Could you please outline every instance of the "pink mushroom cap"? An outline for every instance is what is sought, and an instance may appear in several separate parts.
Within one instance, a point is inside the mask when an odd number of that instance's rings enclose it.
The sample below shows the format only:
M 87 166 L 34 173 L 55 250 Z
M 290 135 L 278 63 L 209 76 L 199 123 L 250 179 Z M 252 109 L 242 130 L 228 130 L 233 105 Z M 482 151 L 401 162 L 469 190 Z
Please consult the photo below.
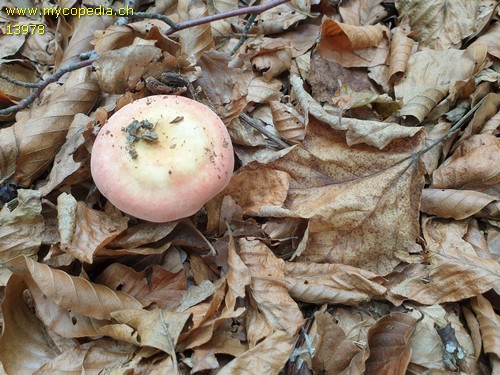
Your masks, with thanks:
M 231 178 L 234 166 L 234 157 L 232 144 L 227 129 L 219 117 L 208 107 L 194 100 L 179 96 L 169 95 L 156 95 L 137 100 L 125 106 L 112 115 L 97 135 L 91 154 L 91 172 L 95 183 L 100 192 L 116 207 L 126 213 L 142 219 L 154 222 L 168 222 L 193 215 L 208 201 L 223 190 L 228 184 Z

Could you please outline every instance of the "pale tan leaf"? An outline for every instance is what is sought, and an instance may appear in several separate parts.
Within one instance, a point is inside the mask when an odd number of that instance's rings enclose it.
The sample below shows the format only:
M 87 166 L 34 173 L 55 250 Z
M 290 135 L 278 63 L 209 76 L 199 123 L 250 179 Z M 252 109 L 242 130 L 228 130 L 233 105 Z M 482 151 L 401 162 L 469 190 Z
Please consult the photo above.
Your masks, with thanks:
M 246 96 L 248 92 L 248 86 L 254 75 L 250 72 L 245 72 L 238 68 L 233 68 L 228 66 L 231 57 L 221 52 L 214 50 L 202 53 L 198 63 L 203 72 L 202 76 L 197 80 L 212 103 L 219 105 L 223 105 Z
M 192 27 L 176 32 L 179 36 L 179 42 L 181 46 L 181 53 L 183 57 L 192 64 L 195 64 L 198 60 L 203 52 L 208 51 L 214 48 L 215 44 L 212 36 L 210 24 L 203 24 L 201 25 Z M 207 7 L 204 3 L 198 0 L 180 0 L 177 6 L 181 22 L 192 19 L 196 19 L 208 15 Z
M 476 30 L 478 20 L 477 19 L 478 8 L 482 5 L 480 0 L 458 0 L 451 2 L 444 0 L 438 0 L 431 2 L 422 3 L 417 0 L 397 0 L 396 4 L 399 14 L 403 14 L 409 17 L 410 23 L 412 30 L 418 32 L 418 38 L 421 43 L 433 49 L 440 50 L 448 49 L 451 47 L 459 47 L 464 39 L 473 34 Z
M 417 320 L 408 314 L 400 313 L 393 313 L 378 320 L 368 331 L 368 342 L 370 350 L 370 356 L 367 361 L 365 374 L 369 375 L 388 374 L 404 374 L 410 360 L 411 352 L 409 341 L 412 334 L 413 328 Z
M 355 26 L 324 18 L 321 28 L 321 39 L 318 48 L 321 56 L 327 60 L 336 62 L 345 67 L 370 67 L 385 63 L 389 50 L 388 29 L 379 24 L 372 26 Z
M 459 220 L 467 218 L 477 213 L 487 206 L 488 204 L 497 200 L 496 198 L 490 195 L 471 190 L 437 189 L 428 188 L 423 190 L 421 204 L 421 211 L 430 214 L 445 218 L 452 218 Z
M 427 255 L 426 261 L 430 262 L 429 266 L 419 265 L 411 265 L 404 271 L 403 280 L 393 287 L 388 287 L 391 293 L 404 298 L 413 300 L 423 304 L 431 304 L 457 301 L 482 294 L 500 283 L 500 264 L 494 260 L 481 258 L 472 254 L 457 251 L 449 248 L 444 254 L 431 253 Z M 390 297 L 388 298 L 398 304 L 398 299 L 394 300 Z
M 288 29 L 300 21 L 306 19 L 308 14 L 310 13 L 311 1 L 296 1 L 295 4 L 281 4 L 265 12 L 263 12 L 256 17 L 255 27 L 250 28 L 250 33 L 257 33 L 266 35 L 280 33 Z
M 159 265 L 153 264 L 141 272 L 137 272 L 130 268 L 118 263 L 113 263 L 104 270 L 95 280 L 96 283 L 102 284 L 114 290 L 119 290 L 130 295 L 138 300 L 153 303 L 162 308 L 167 308 L 174 310 L 179 306 L 182 293 L 187 289 L 187 279 L 184 269 L 176 273 L 169 272 Z
M 361 352 L 355 342 L 347 338 L 342 328 L 337 325 L 332 315 L 327 312 L 321 312 L 317 311 L 314 315 L 316 327 L 316 337 L 313 336 L 313 343 L 316 353 L 313 358 L 312 362 L 315 371 L 326 374 L 338 374 L 347 369 L 355 355 Z
M 341 2 L 339 5 L 339 12 L 342 18 L 343 22 L 352 25 L 360 26 L 365 25 L 372 25 L 377 23 L 386 17 L 388 13 L 382 5 L 381 6 L 382 0 L 362 0 L 358 1 Z
M 81 69 L 71 73 L 66 83 L 50 96 L 50 100 L 41 105 L 33 107 L 22 119 L 12 126 L 18 142 L 18 155 L 14 177 L 18 184 L 25 186 L 31 185 L 36 178 L 45 171 L 52 161 L 58 150 L 65 142 L 68 129 L 77 113 L 87 113 L 94 105 L 99 92 L 98 85 L 93 74 L 87 69 Z M 4 149 L 3 139 L 0 143 L 0 149 Z
M 496 314 L 490 302 L 486 298 L 481 295 L 479 295 L 471 300 L 471 305 L 479 322 L 483 342 L 484 352 L 494 354 L 500 359 L 500 316 Z
M 305 136 L 305 119 L 292 107 L 275 100 L 269 102 L 272 113 L 273 124 L 277 131 L 285 138 L 293 142 L 299 142 L 303 140 Z
M 500 47 L 498 43 L 498 39 L 500 38 L 500 23 L 496 22 L 482 35 L 477 39 L 474 43 L 486 45 L 489 54 L 496 57 L 496 58 L 500 58 Z
M 461 144 L 454 152 L 452 156 L 435 171 L 432 176 L 432 188 L 443 188 L 471 190 L 477 190 L 486 193 L 491 187 L 493 195 L 495 191 L 495 185 L 500 182 L 500 141 L 497 137 L 487 134 L 481 134 L 473 136 Z
M 250 102 L 262 103 L 266 103 L 272 100 L 280 100 L 281 94 L 282 82 L 276 79 L 267 82 L 261 77 L 254 77 L 250 83 L 248 89 L 247 101 Z
M 216 291 L 216 287 L 209 280 L 205 280 L 199 285 L 192 285 L 182 294 L 180 303 L 176 310 L 176 311 L 181 312 L 185 311 L 191 307 L 196 305 L 201 302 L 213 295 Z
M 17 198 L 4 205 L 0 211 L 0 262 L 5 263 L 14 258 L 20 255 L 25 255 L 29 256 L 33 255 L 38 251 L 43 239 L 43 232 L 45 227 L 43 215 L 41 215 L 42 207 L 40 199 L 40 193 L 35 190 L 31 190 L 19 189 Z
M 389 62 L 389 75 L 392 81 L 399 78 L 406 72 L 408 61 L 411 55 L 412 50 L 415 44 L 415 42 L 407 36 L 410 31 L 407 17 L 405 17 L 399 26 L 392 31 L 393 34 L 391 40 Z
M 263 44 L 260 44 L 258 53 L 251 60 L 254 69 L 262 73 L 263 78 L 267 82 L 276 77 L 280 74 L 290 69 L 292 61 L 292 53 L 289 44 L 286 40 L 277 38 L 263 40 Z
M 279 374 L 292 352 L 293 348 L 290 342 L 292 336 L 282 331 L 277 331 L 256 346 L 235 358 L 219 371 L 217 375 L 240 375 L 269 374 L 267 375 Z
M 116 311 L 111 314 L 114 319 L 120 324 L 126 325 L 132 329 L 136 335 L 137 339 L 141 346 L 150 346 L 162 350 L 175 357 L 175 349 L 179 336 L 191 318 L 190 314 L 174 312 L 163 309 L 156 309 L 151 311 L 141 310 L 124 310 Z
M 106 213 L 88 208 L 83 202 L 77 202 L 75 198 L 68 194 L 63 193 L 57 198 L 58 206 L 58 223 L 62 249 L 71 254 L 83 262 L 92 263 L 94 255 L 97 252 L 127 228 L 128 218 L 123 216 L 112 216 Z
M 333 304 L 356 305 L 364 301 L 367 301 L 376 296 L 381 296 L 385 293 L 386 288 L 382 286 L 383 278 L 371 272 L 349 266 L 336 264 L 321 264 L 304 262 L 286 263 L 285 273 L 290 295 L 296 300 L 317 304 L 322 304 L 324 303 Z
M 364 143 L 382 149 L 387 146 L 390 142 L 396 139 L 410 137 L 414 136 L 420 129 L 416 128 L 405 127 L 398 124 L 372 121 L 349 118 L 342 118 L 342 121 L 336 116 L 327 113 L 320 104 L 313 99 L 304 89 L 302 80 L 298 76 L 292 75 L 290 80 L 302 108 L 311 115 L 337 130 L 347 131 L 347 142 L 349 146 Z
M 102 54 L 95 64 L 97 75 L 99 80 L 99 84 L 102 90 L 107 93 L 123 93 L 128 89 L 134 89 L 141 78 L 148 70 L 148 65 L 161 59 L 162 55 L 161 50 L 153 45 L 136 45 L 122 48 L 118 50 L 107 51 Z
M 127 294 L 119 291 L 113 291 L 108 287 L 98 284 L 93 283 L 83 278 L 70 275 L 63 271 L 50 268 L 46 265 L 24 257 L 19 257 L 14 260 L 9 262 L 8 265 L 15 274 L 23 275 L 27 278 L 28 282 L 33 282 L 43 291 L 47 298 L 51 299 L 61 307 L 75 312 L 84 315 L 98 319 L 110 319 L 112 312 L 127 308 L 138 309 L 142 309 L 142 304 Z
M 238 243 L 240 250 L 240 254 L 241 258 L 248 268 L 251 274 L 251 283 L 250 292 L 257 305 L 259 310 L 264 316 L 268 323 L 275 331 L 282 330 L 287 332 L 291 335 L 295 334 L 305 322 L 301 312 L 296 303 L 289 295 L 284 278 L 284 272 L 285 264 L 272 253 L 269 248 L 258 240 L 241 239 Z
M 114 248 L 136 248 L 141 246 L 159 241 L 168 235 L 176 228 L 178 221 L 163 223 L 142 222 L 128 228 L 111 242 L 107 247 Z
M 227 279 L 228 291 L 225 298 L 226 309 L 231 311 L 235 309 L 237 300 L 237 298 L 244 298 L 246 294 L 246 287 L 251 284 L 251 273 L 238 254 L 237 254 L 233 237 L 230 237 L 229 245 L 228 264 L 229 268 L 227 272 Z
M 0 340 L 0 360 L 5 370 L 8 374 L 31 374 L 40 367 L 54 358 L 60 353 L 55 344 L 46 333 L 45 328 L 41 323 L 28 305 L 23 292 L 28 288 L 21 276 L 16 275 L 12 275 L 7 285 L 5 293 L 5 298 L 2 303 L 3 325 L 3 331 Z

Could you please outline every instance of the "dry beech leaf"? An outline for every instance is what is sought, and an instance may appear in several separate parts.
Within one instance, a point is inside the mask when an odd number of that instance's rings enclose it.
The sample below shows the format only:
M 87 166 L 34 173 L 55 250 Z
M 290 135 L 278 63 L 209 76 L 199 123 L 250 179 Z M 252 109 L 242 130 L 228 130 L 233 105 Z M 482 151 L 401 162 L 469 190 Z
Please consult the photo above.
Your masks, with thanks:
M 39 191 L 20 189 L 18 192 L 18 197 L 12 201 L 4 205 L 0 211 L 0 262 L 5 263 L 14 258 L 20 255 L 25 255 L 29 256 L 34 254 L 38 251 L 43 239 L 45 226 L 44 223 L 44 218 L 41 214 L 42 208 Z
M 61 270 L 52 269 L 46 265 L 35 261 L 25 257 L 18 257 L 7 264 L 15 274 L 23 275 L 26 279 L 27 283 L 35 283 L 38 288 L 43 291 L 46 297 L 51 299 L 61 307 L 83 315 L 98 319 L 111 319 L 111 313 L 115 311 L 128 308 L 137 309 L 142 309 L 142 304 L 127 294 L 119 291 L 114 291 L 107 287 L 102 285 L 93 283 L 81 277 L 72 276 Z
M 57 199 L 58 217 L 58 225 L 61 241 L 61 246 L 64 251 L 71 254 L 83 262 L 89 263 L 93 262 L 94 254 L 110 242 L 117 236 L 126 229 L 128 220 L 125 216 L 111 216 L 104 212 L 94 210 L 89 208 L 82 202 L 77 202 L 74 197 L 63 192 Z
M 496 23 L 492 24 L 490 28 L 475 41 L 474 43 L 486 45 L 489 54 L 497 58 L 500 58 L 500 47 L 498 43 L 500 36 L 500 23 L 496 22 Z
M 494 93 L 488 93 L 483 100 L 484 100 L 480 107 L 476 111 L 472 119 L 467 126 L 454 146 L 454 148 L 460 147 L 460 144 L 469 139 L 474 135 L 481 133 L 482 134 L 489 134 L 487 130 L 489 125 L 488 123 L 491 119 L 495 130 L 498 126 L 498 119 L 495 120 L 495 116 L 498 116 L 500 108 L 500 94 Z M 496 121 L 497 126 L 494 125 Z
M 342 23 L 329 19 L 325 18 L 321 26 L 321 39 L 318 46 L 321 56 L 328 61 L 334 61 L 345 67 L 371 67 L 385 63 L 389 52 L 388 29 L 380 24 L 364 26 L 355 26 Z
M 59 149 L 65 142 L 68 129 L 77 113 L 87 113 L 94 105 L 100 91 L 93 75 L 86 68 L 72 72 L 66 83 L 50 96 L 50 100 L 41 105 L 33 107 L 24 117 L 12 126 L 16 141 L 18 143 L 16 168 L 14 178 L 20 186 L 30 186 L 39 175 L 43 173 L 52 162 L 54 157 Z M 12 145 L 4 144 L 4 141 L 11 142 L 10 138 L 4 139 L 2 134 L 0 142 L 0 149 L 13 150 Z M 8 174 L 13 172 L 14 165 L 5 165 L 3 160 L 0 160 L 1 169 Z M 2 159 L 5 155 L 2 151 Z
M 281 81 L 276 79 L 271 80 L 267 82 L 261 77 L 254 77 L 250 83 L 248 89 L 247 101 L 250 102 L 262 103 L 266 103 L 273 100 L 280 100 L 281 96 L 281 89 L 283 85 Z
M 415 42 L 407 36 L 410 30 L 409 31 L 408 19 L 404 18 L 401 24 L 393 30 L 393 35 L 391 39 L 390 49 L 391 49 L 389 60 L 389 75 L 391 80 L 394 80 L 403 76 L 407 69 L 407 65 L 413 48 L 415 44 Z
M 156 348 L 166 352 L 175 358 L 175 349 L 179 336 L 189 322 L 191 315 L 186 313 L 173 312 L 165 309 L 157 309 L 151 311 L 141 310 L 124 310 L 116 311 L 111 314 L 113 318 L 117 321 L 119 325 L 130 327 L 130 329 L 133 333 L 133 341 L 137 342 L 142 346 L 148 346 Z M 107 333 L 107 327 L 103 327 L 101 332 Z M 123 340 L 128 338 L 122 336 L 117 338 Z
M 243 375 L 266 374 L 268 375 L 279 374 L 293 351 L 293 347 L 290 342 L 292 337 L 289 334 L 282 331 L 277 331 L 257 345 L 234 359 L 221 369 L 217 375 Z
M 471 216 L 484 209 L 489 203 L 499 200 L 493 196 L 475 191 L 471 190 L 437 189 L 429 189 L 422 190 L 421 211 L 430 214 L 436 215 L 443 218 L 452 218 L 457 220 L 461 220 Z
M 95 282 L 109 287 L 114 290 L 119 290 L 126 293 L 140 301 L 146 302 L 149 304 L 154 303 L 161 308 L 168 308 L 173 311 L 179 306 L 182 292 L 187 291 L 187 278 L 184 270 L 176 273 L 169 272 L 159 265 L 153 264 L 141 272 L 137 272 L 130 268 L 118 263 L 113 263 L 104 270 L 95 280 Z
M 428 266 L 419 264 L 407 266 L 400 276 L 400 281 L 393 286 L 386 285 L 391 294 L 386 298 L 398 306 L 406 298 L 420 303 L 429 305 L 448 302 L 458 301 L 481 294 L 496 286 L 500 285 L 500 266 L 498 262 L 492 259 L 485 259 L 469 253 L 461 252 L 451 248 L 442 253 L 430 253 L 425 257 L 425 261 L 430 262 Z
M 400 313 L 393 313 L 378 320 L 368 331 L 368 343 L 370 351 L 370 355 L 366 363 L 366 369 L 365 374 L 369 375 L 386 374 L 404 374 L 410 361 L 411 353 L 409 342 L 415 324 L 417 320 L 408 314 Z
M 102 90 L 107 93 L 123 93 L 128 89 L 134 89 L 141 78 L 147 70 L 149 64 L 160 60 L 162 56 L 161 50 L 153 45 L 135 45 L 115 50 L 104 52 L 95 63 L 96 70 L 99 80 L 99 84 Z
M 448 93 L 451 87 L 459 81 L 469 79 L 482 69 L 487 53 L 486 46 L 482 45 L 469 46 L 466 50 L 457 50 L 453 49 L 444 51 L 426 50 L 415 53 L 409 58 L 406 74 L 394 87 L 396 99 L 403 99 L 404 106 L 400 112 L 401 116 L 410 116 L 416 119 L 420 122 Z M 451 68 L 449 62 L 454 60 L 455 64 Z
M 263 78 L 267 82 L 276 77 L 280 74 L 290 69 L 292 61 L 292 54 L 290 46 L 286 40 L 277 38 L 267 39 L 259 46 L 259 50 L 256 56 L 255 56 L 250 60 L 255 70 L 262 73 Z
M 436 50 L 443 50 L 452 47 L 459 47 L 464 39 L 476 32 L 478 7 L 482 6 L 482 2 L 478 0 L 458 0 L 451 2 L 444 0 L 437 0 L 432 2 L 422 3 L 418 0 L 396 0 L 396 6 L 400 14 L 404 14 L 408 16 L 412 30 L 418 33 L 418 39 L 424 45 Z
M 26 300 L 24 292 L 28 287 L 22 277 L 18 275 L 12 275 L 5 290 L 5 298 L 2 303 L 3 327 L 2 335 L 0 338 L 0 361 L 8 374 L 32 374 L 40 367 L 60 354 L 60 351 L 52 340 L 47 334 L 45 328 L 37 318 Z
M 352 360 L 361 350 L 357 346 L 354 341 L 347 338 L 343 330 L 335 321 L 332 315 L 327 312 L 321 312 L 317 311 L 314 315 L 316 327 L 316 334 L 313 343 L 316 353 L 312 360 L 313 368 L 317 373 L 332 374 L 347 374 L 348 372 L 342 372 L 349 368 Z
M 284 277 L 285 264 L 283 260 L 277 258 L 266 245 L 257 240 L 240 239 L 238 243 L 240 250 L 240 254 L 241 258 L 250 271 L 251 277 L 250 293 L 268 324 L 276 331 L 282 330 L 287 332 L 291 335 L 295 334 L 304 323 L 304 319 L 300 310 L 296 302 L 289 296 L 287 287 Z
M 343 118 L 340 120 L 338 116 L 328 114 L 319 103 L 314 100 L 304 89 L 302 80 L 297 76 L 293 75 L 290 80 L 301 106 L 308 114 L 329 125 L 334 129 L 339 130 L 346 131 L 347 144 L 350 146 L 363 143 L 383 149 L 392 141 L 396 139 L 410 137 L 414 136 L 420 129 L 416 128 L 405 127 L 398 124 L 355 119 L 356 118 Z
M 382 5 L 381 6 L 382 0 L 360 0 L 362 1 L 345 2 L 347 3 L 341 2 L 339 5 L 339 12 L 344 23 L 357 26 L 362 25 L 369 25 L 374 24 L 387 17 L 388 13 Z
M 198 63 L 203 73 L 198 81 L 204 92 L 213 103 L 219 105 L 223 105 L 246 96 L 248 93 L 248 86 L 253 76 L 252 72 L 245 72 L 241 69 L 228 67 L 231 57 L 224 53 L 213 50 L 202 53 Z
M 203 52 L 212 50 L 215 46 L 211 31 L 211 27 L 210 24 L 204 24 L 192 27 L 176 32 L 179 37 L 179 42 L 181 46 L 181 56 L 194 65 L 198 60 Z M 179 0 L 177 7 L 181 21 L 186 21 L 192 19 L 197 19 L 203 16 L 208 16 L 208 11 L 206 5 L 199 0 Z
M 395 255 L 395 251 L 407 251 L 415 242 L 419 229 L 418 218 L 419 199 L 423 181 L 417 160 L 413 155 L 420 147 L 422 134 L 411 139 L 397 141 L 384 152 L 368 146 L 347 147 L 342 134 L 312 119 L 304 142 L 273 162 L 266 164 L 251 163 L 235 175 L 223 194 L 231 196 L 247 215 L 282 217 L 299 217 L 309 219 L 309 232 L 305 247 L 297 252 L 301 260 L 345 264 L 366 269 L 381 275 L 391 271 L 399 261 Z
M 64 308 L 58 305 L 54 300 L 47 298 L 43 291 L 35 283 L 29 283 L 29 290 L 35 304 L 36 313 L 38 318 L 49 330 L 54 332 L 62 337 L 70 338 L 93 337 L 100 335 L 99 328 L 110 323 L 108 320 L 96 319 L 78 313 L 69 309 Z
M 230 236 L 228 258 L 228 265 L 227 280 L 228 290 L 225 299 L 226 309 L 230 311 L 234 310 L 236 306 L 237 298 L 244 298 L 246 294 L 246 287 L 251 284 L 251 272 L 237 253 L 235 248 L 234 239 Z
M 432 176 L 432 187 L 437 188 L 471 190 L 477 190 L 486 193 L 492 188 L 492 195 L 496 192 L 495 187 L 500 181 L 500 141 L 497 137 L 487 134 L 480 134 L 473 136 L 462 143 L 454 152 L 451 157 L 442 164 L 439 168 L 435 170 Z
M 49 174 L 48 178 L 39 189 L 42 196 L 46 196 L 57 187 L 63 183 L 77 183 L 88 178 L 90 174 L 88 163 L 90 156 L 87 150 L 83 147 L 86 142 L 86 137 L 90 135 L 90 131 L 88 129 L 88 125 L 93 124 L 94 120 L 83 114 L 77 114 L 74 119 L 71 125 L 68 133 L 66 142 L 62 146 L 56 155 L 54 160 L 54 164 Z M 81 179 L 76 172 L 80 171 Z
M 500 316 L 496 314 L 490 302 L 486 298 L 481 295 L 479 295 L 471 300 L 471 305 L 476 315 L 476 317 L 479 322 L 484 350 L 484 352 L 496 355 L 497 358 L 500 358 Z
M 272 113 L 272 117 L 274 126 L 279 133 L 281 135 L 288 140 L 294 142 L 299 142 L 303 140 L 305 135 L 305 121 L 301 115 L 291 106 L 289 106 L 278 101 L 271 101 L 269 103 Z
M 368 301 L 376 296 L 381 296 L 386 292 L 386 288 L 382 286 L 383 278 L 371 272 L 361 269 L 344 265 L 334 264 L 322 264 L 302 262 L 286 264 L 285 273 L 290 295 L 296 300 L 309 303 L 320 304 L 326 303 L 333 304 L 356 305 L 364 301 Z
M 263 12 L 256 17 L 255 26 L 250 28 L 249 33 L 256 33 L 260 35 L 267 35 L 280 33 L 288 29 L 300 21 L 306 19 L 308 14 L 310 13 L 311 1 L 295 1 L 294 4 L 282 4 Z

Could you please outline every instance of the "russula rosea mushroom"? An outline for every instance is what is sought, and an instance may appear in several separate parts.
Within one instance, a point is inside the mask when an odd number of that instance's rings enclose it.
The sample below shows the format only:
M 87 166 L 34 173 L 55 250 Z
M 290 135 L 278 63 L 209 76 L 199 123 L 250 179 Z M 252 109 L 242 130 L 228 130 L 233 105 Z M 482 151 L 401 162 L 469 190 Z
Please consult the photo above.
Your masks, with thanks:
M 137 100 L 125 106 L 112 115 L 97 135 L 91 154 L 91 172 L 97 188 L 111 203 L 124 212 L 139 218 L 154 222 L 164 222 L 176 220 L 196 213 L 203 205 L 226 187 L 232 175 L 234 164 L 233 148 L 226 127 L 219 117 L 208 107 L 194 100 L 179 96 L 169 95 L 156 95 Z

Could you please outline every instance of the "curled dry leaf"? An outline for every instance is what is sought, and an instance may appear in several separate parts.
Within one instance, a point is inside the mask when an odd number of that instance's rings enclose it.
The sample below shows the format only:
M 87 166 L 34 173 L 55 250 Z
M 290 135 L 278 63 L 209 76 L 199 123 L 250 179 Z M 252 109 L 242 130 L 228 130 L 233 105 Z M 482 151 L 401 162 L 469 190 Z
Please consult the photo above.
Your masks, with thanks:
M 489 204 L 497 200 L 494 196 L 471 190 L 439 189 L 433 189 L 424 189 L 422 193 L 421 211 L 430 214 L 436 215 L 443 218 L 453 218 L 457 220 L 461 220 L 471 216 L 477 213 L 483 209 Z
M 269 81 L 274 78 L 275 78 L 280 74 L 290 69 L 292 61 L 292 54 L 289 42 L 283 39 L 274 38 L 265 40 L 261 45 L 260 43 L 258 54 L 251 59 L 254 69 L 261 73 L 265 81 Z
M 484 6 L 481 1 L 457 0 L 451 3 L 445 0 L 438 0 L 423 4 L 417 0 L 396 0 L 396 6 L 400 14 L 404 14 L 408 16 L 412 30 L 416 32 L 419 41 L 423 44 L 435 50 L 442 50 L 454 47 L 459 46 L 464 39 L 476 32 L 479 8 Z
M 292 353 L 293 347 L 290 342 L 292 337 L 289 334 L 282 331 L 278 331 L 273 334 L 254 347 L 245 352 L 234 359 L 221 369 L 218 373 L 220 375 L 242 375 L 267 374 L 271 375 L 275 374 L 279 374 Z
M 99 319 L 111 319 L 111 313 L 118 310 L 130 308 L 135 309 L 142 309 L 142 304 L 124 292 L 114 291 L 107 287 L 102 285 L 93 283 L 81 277 L 72 276 L 61 270 L 52 269 L 46 265 L 25 257 L 19 257 L 7 263 L 7 265 L 14 273 L 23 276 L 28 284 L 33 283 L 45 294 L 46 298 L 51 299 L 61 307 L 83 315 Z
M 67 131 L 77 113 L 87 113 L 94 105 L 99 93 L 99 88 L 93 74 L 86 69 L 81 69 L 72 73 L 63 86 L 56 90 L 47 102 L 32 109 L 21 119 L 12 126 L 12 132 L 6 130 L 8 137 L 0 137 L 0 148 L 8 150 L 7 155 L 2 152 L 0 159 L 0 168 L 3 177 L 8 176 L 15 172 L 14 179 L 20 186 L 29 186 L 41 175 L 52 162 L 55 155 L 66 140 Z M 17 161 L 13 165 L 11 157 L 16 153 Z M 15 142 L 16 146 L 10 142 Z
M 94 254 L 110 242 L 117 236 L 126 229 L 128 220 L 125 216 L 111 216 L 104 212 L 94 210 L 89 208 L 82 202 L 77 202 L 74 197 L 63 192 L 57 199 L 58 205 L 58 224 L 61 241 L 61 246 L 64 251 L 71 254 L 83 262 L 92 263 Z
M 301 107 L 306 111 L 306 116 L 308 114 L 327 124 L 337 130 L 346 131 L 347 144 L 350 146 L 363 143 L 382 149 L 387 146 L 390 142 L 396 139 L 410 137 L 414 136 L 420 129 L 416 128 L 405 127 L 395 123 L 389 123 L 356 119 L 354 118 L 342 118 L 342 120 L 337 116 L 328 114 L 319 103 L 314 100 L 304 89 L 302 80 L 297 76 L 293 76 L 289 79 L 295 91 Z
M 348 374 L 347 369 L 353 366 L 352 360 L 361 350 L 354 341 L 347 338 L 344 331 L 335 321 L 332 315 L 327 312 L 318 312 L 314 314 L 316 329 L 315 335 L 311 338 L 316 352 L 312 360 L 313 369 L 319 373 L 332 374 L 342 374 L 345 370 L 344 374 Z
M 486 45 L 489 54 L 497 58 L 500 58 L 500 47 L 498 44 L 498 40 L 500 37 L 500 23 L 494 23 L 488 30 L 477 39 L 474 43 Z
M 468 190 L 475 190 L 487 193 L 491 190 L 494 195 L 496 191 L 495 185 L 500 182 L 500 141 L 497 137 L 488 134 L 479 134 L 472 137 L 460 145 L 455 151 L 452 156 L 435 171 L 432 176 L 432 188 L 444 188 Z
M 389 50 L 388 29 L 380 24 L 365 26 L 356 26 L 350 25 L 325 18 L 321 26 L 321 39 L 318 47 L 321 56 L 327 60 L 336 62 L 345 67 L 369 67 L 384 64 L 387 58 Z
M 257 305 L 258 309 L 264 318 L 274 331 L 285 331 L 292 335 L 296 333 L 304 323 L 304 319 L 300 310 L 296 302 L 290 297 L 286 283 L 284 279 L 284 273 L 285 265 L 283 260 L 277 258 L 266 245 L 257 240 L 244 239 L 240 239 L 238 243 L 240 250 L 240 254 L 241 258 L 250 271 L 251 277 L 250 295 Z
M 118 263 L 113 263 L 104 270 L 95 280 L 95 282 L 106 286 L 112 289 L 124 292 L 148 305 L 154 303 L 161 308 L 168 308 L 173 311 L 179 306 L 182 292 L 187 291 L 187 278 L 184 270 L 176 273 L 169 272 L 162 267 L 154 264 L 142 271 L 137 272 L 130 268 Z
M 409 342 L 414 327 L 417 320 L 408 314 L 400 313 L 393 313 L 378 320 L 368 331 L 368 343 L 370 351 L 370 355 L 366 363 L 366 369 L 365 374 L 369 375 L 384 374 L 404 374 L 410 361 L 411 353 Z
M 484 352 L 496 355 L 497 358 L 500 358 L 500 316 L 496 314 L 490 302 L 486 298 L 479 294 L 477 297 L 471 299 L 471 305 L 479 322 L 484 350 Z
M 10 202 L 5 204 L 0 211 L 0 262 L 3 264 L 20 255 L 25 255 L 30 256 L 35 254 L 38 250 L 42 242 L 44 228 L 45 230 L 44 218 L 41 214 L 42 208 L 39 191 L 31 190 L 19 189 L 17 198 Z
M 379 20 L 384 19 L 388 13 L 382 4 L 382 0 L 369 1 L 363 0 L 362 1 L 344 2 L 340 2 L 339 6 L 338 6 L 340 14 L 344 23 L 357 26 L 362 25 L 372 25 L 379 22 Z
M 290 295 L 296 300 L 309 303 L 320 304 L 326 303 L 333 304 L 356 305 L 364 301 L 368 301 L 376 296 L 382 296 L 387 289 L 381 285 L 383 278 L 371 272 L 353 267 L 337 264 L 320 264 L 304 262 L 297 263 L 287 263 L 285 270 L 286 281 L 288 285 Z
M 0 338 L 0 360 L 6 372 L 10 374 L 33 374 L 37 369 L 57 356 L 60 352 L 56 345 L 47 334 L 43 325 L 38 319 L 26 301 L 24 292 L 28 287 L 22 276 L 18 275 L 12 275 L 5 290 L 5 298 L 2 303 L 3 327 L 2 335 Z
M 270 106 L 272 113 L 273 124 L 278 133 L 288 140 L 294 142 L 299 142 L 303 140 L 305 135 L 305 126 L 303 117 L 292 107 L 277 101 L 270 101 Z

